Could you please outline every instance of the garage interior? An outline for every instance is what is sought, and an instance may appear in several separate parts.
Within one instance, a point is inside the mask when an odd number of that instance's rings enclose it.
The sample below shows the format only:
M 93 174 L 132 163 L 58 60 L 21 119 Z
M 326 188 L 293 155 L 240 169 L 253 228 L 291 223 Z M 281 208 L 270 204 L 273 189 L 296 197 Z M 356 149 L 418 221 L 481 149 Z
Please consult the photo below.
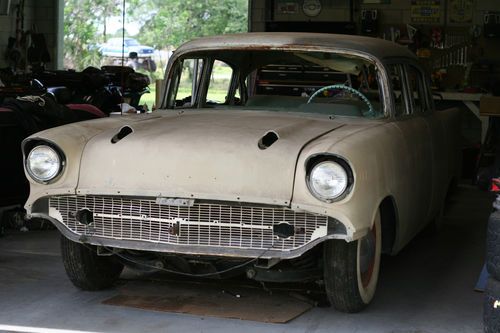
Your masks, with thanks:
M 213 332 L 378 332 L 382 333 L 482 332 L 485 277 L 486 228 L 496 194 L 489 191 L 491 178 L 498 177 L 498 129 L 495 118 L 499 116 L 500 82 L 500 2 L 492 0 L 328 0 L 312 1 L 248 0 L 248 32 L 316 32 L 365 35 L 387 39 L 406 46 L 415 52 L 431 76 L 436 109 L 459 108 L 462 112 L 461 138 L 462 160 L 462 177 L 444 212 L 443 227 L 436 233 L 422 232 L 397 256 L 382 256 L 380 277 L 375 301 L 364 311 L 355 315 L 337 312 L 328 305 L 316 284 L 289 284 L 257 283 L 240 276 L 227 280 L 186 278 L 165 273 L 125 270 L 115 288 L 97 293 L 77 290 L 66 277 L 61 259 L 58 231 L 44 222 L 24 220 L 22 208 L 27 195 L 27 182 L 24 175 L 20 143 L 27 133 L 19 128 L 18 119 L 3 111 L 5 98 L 35 93 L 38 87 L 31 82 L 28 90 L 8 83 L 8 70 L 0 74 L 0 145 L 4 151 L 0 190 L 0 332 L 115 332 L 160 331 Z M 74 75 L 64 64 L 64 0 L 6 0 L 0 2 L 0 52 L 8 53 L 20 28 L 16 11 L 23 2 L 23 30 L 36 26 L 36 33 L 44 36 L 45 52 L 33 60 L 49 71 Z M 0 57 L 0 69 L 12 67 L 12 57 Z M 113 72 L 111 80 L 123 81 L 122 72 Z M 53 83 L 47 76 L 38 75 L 36 81 Z M 161 91 L 161 80 L 157 80 L 156 92 Z M 131 97 L 130 104 L 140 104 Z M 158 94 L 154 104 L 160 105 Z M 311 6 L 306 14 L 306 4 Z

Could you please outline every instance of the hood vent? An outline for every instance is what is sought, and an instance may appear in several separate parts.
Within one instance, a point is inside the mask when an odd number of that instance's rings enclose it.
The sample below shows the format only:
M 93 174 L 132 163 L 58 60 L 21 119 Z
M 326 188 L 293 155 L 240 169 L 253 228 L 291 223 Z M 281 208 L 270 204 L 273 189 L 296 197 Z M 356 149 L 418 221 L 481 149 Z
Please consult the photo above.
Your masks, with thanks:
M 262 150 L 264 150 L 268 148 L 272 145 L 277 141 L 278 141 L 279 137 L 277 133 L 273 131 L 269 131 L 260 139 L 258 143 L 258 147 Z
M 132 128 L 128 126 L 123 126 L 118 133 L 112 137 L 111 142 L 113 144 L 117 143 L 118 142 L 133 132 L 133 130 Z

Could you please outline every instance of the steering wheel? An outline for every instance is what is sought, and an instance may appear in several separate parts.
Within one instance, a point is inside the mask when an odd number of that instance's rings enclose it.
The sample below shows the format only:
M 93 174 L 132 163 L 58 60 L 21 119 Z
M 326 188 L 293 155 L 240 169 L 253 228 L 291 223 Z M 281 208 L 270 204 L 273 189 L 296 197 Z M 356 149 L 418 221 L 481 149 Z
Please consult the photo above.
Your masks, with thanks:
M 332 89 L 340 89 L 345 90 L 356 95 L 367 105 L 369 110 L 366 112 L 362 112 L 364 117 L 369 116 L 373 116 L 375 113 L 373 107 L 371 103 L 365 95 L 359 91 L 353 88 L 343 84 L 336 84 L 334 85 L 330 85 L 319 89 L 311 95 L 307 102 L 307 104 L 311 103 L 313 99 L 323 92 Z

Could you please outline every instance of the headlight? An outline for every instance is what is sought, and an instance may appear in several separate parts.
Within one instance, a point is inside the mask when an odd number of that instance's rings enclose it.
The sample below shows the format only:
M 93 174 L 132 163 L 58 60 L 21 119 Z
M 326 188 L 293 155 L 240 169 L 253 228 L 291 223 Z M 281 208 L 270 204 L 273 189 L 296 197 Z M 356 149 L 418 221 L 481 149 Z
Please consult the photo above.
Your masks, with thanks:
M 40 182 L 45 182 L 49 181 L 53 179 L 59 174 L 62 165 L 60 156 L 55 149 L 46 145 L 39 145 L 32 149 L 28 155 L 26 161 L 26 168 L 28 173 L 35 181 Z
M 341 196 L 346 191 L 350 184 L 350 178 L 345 168 L 335 161 L 328 160 L 318 163 L 311 168 L 308 179 L 308 185 L 310 190 L 314 196 L 323 201 L 331 201 Z

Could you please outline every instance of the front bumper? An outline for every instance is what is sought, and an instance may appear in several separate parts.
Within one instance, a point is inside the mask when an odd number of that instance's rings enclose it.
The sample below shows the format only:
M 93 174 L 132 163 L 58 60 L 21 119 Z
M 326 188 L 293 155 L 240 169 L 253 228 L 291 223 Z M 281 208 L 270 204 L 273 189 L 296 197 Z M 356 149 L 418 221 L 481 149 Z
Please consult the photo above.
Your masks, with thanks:
M 31 216 L 49 219 L 68 238 L 77 242 L 101 246 L 147 251 L 197 255 L 209 255 L 254 258 L 278 258 L 285 259 L 297 257 L 326 239 L 346 239 L 346 229 L 340 222 L 327 216 L 300 211 L 294 211 L 287 207 L 260 205 L 246 203 L 202 201 L 191 199 L 143 198 L 93 195 L 59 195 L 39 199 L 34 206 Z M 91 219 L 82 221 L 78 212 L 90 213 Z

